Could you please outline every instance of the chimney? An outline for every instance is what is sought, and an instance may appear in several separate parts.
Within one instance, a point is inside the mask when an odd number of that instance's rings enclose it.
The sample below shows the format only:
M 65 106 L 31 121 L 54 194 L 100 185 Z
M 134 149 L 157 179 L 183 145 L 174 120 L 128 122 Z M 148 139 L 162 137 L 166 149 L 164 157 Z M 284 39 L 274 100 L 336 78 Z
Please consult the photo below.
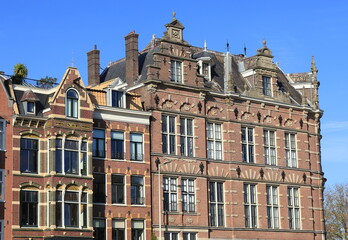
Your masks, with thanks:
M 138 36 L 140 36 L 133 31 L 126 36 L 125 35 L 126 53 L 126 82 L 130 84 L 134 83 L 136 81 L 139 74 L 138 57 Z
M 98 50 L 96 45 L 94 45 L 94 50 L 92 50 L 87 53 L 88 59 L 88 85 L 96 85 L 100 83 L 100 51 Z

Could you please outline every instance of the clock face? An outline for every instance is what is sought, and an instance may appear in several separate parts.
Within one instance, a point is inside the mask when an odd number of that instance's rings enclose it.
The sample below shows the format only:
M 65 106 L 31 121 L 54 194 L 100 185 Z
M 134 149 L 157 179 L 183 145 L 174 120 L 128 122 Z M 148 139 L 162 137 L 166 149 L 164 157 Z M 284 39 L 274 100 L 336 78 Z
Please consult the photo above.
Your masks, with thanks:
M 175 29 L 174 29 L 173 28 L 172 33 L 173 38 L 175 38 L 180 39 L 180 31 Z

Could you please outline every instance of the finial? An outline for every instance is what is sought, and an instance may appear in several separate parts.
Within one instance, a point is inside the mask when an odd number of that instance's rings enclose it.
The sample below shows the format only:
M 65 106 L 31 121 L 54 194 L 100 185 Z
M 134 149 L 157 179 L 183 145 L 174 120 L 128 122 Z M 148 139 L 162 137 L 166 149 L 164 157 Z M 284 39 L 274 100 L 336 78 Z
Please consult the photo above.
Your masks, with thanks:
M 316 68 L 316 63 L 313 55 L 312 57 L 311 68 L 311 72 L 314 73 L 314 72 L 317 73 L 318 71 L 317 66 Z
M 204 42 L 204 51 L 207 51 L 207 44 L 205 39 Z
M 227 52 L 229 52 L 229 43 L 227 39 L 226 48 Z
M 156 34 L 153 34 L 152 36 L 152 40 L 155 40 L 156 38 Z
M 266 47 L 267 41 L 265 39 L 261 42 L 263 43 L 263 47 L 266 48 L 267 46 Z
M 72 58 L 71 67 L 75 67 L 74 54 L 74 52 L 72 52 Z
M 245 43 L 244 45 L 244 55 L 245 57 L 247 53 L 247 49 Z
M 97 45 L 95 43 L 94 48 L 94 50 L 97 50 Z
M 172 21 L 176 20 L 176 12 L 174 10 L 172 13 Z

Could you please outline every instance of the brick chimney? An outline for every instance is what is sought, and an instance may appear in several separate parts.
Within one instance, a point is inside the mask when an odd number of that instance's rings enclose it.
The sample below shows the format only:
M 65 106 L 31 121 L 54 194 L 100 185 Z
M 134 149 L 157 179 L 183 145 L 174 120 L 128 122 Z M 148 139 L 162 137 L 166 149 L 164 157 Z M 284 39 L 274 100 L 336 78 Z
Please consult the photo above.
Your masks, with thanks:
M 126 36 L 125 35 L 126 53 L 126 81 L 130 84 L 134 83 L 136 81 L 139 74 L 138 57 L 138 36 L 140 36 L 133 31 Z
M 100 83 L 100 51 L 98 50 L 96 45 L 94 45 L 94 50 L 92 50 L 87 53 L 88 59 L 88 85 L 95 85 Z

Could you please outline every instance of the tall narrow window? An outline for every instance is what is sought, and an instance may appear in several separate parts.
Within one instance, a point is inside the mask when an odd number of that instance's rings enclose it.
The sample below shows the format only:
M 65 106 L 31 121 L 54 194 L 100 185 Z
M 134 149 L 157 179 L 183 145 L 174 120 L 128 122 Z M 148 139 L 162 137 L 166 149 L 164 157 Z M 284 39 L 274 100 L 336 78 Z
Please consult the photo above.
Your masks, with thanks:
M 4 220 L 0 220 L 0 240 L 4 240 Z
M 124 240 L 125 238 L 125 224 L 124 220 L 115 219 L 112 223 L 112 240 Z
M 27 110 L 26 108 L 27 112 L 26 110 L 27 113 L 35 114 L 35 102 L 27 102 Z
M 186 156 L 193 156 L 193 123 L 192 119 L 180 118 L 180 140 L 181 148 L 180 146 L 181 154 L 181 155 Z
M 247 162 L 252 163 L 254 162 L 254 147 L 253 132 L 253 128 L 247 127 L 242 127 L 242 158 L 243 162 Z
M 224 202 L 223 183 L 221 182 L 210 182 L 209 185 L 210 194 L 209 201 L 210 209 L 209 207 L 210 222 L 210 226 L 224 226 Z
M 196 240 L 197 238 L 197 233 L 183 233 L 183 240 Z
M 299 193 L 299 189 L 294 187 L 289 187 L 288 190 L 288 200 L 289 220 L 289 228 L 292 229 L 300 229 L 300 212 Z
M 79 174 L 78 170 L 79 162 L 79 142 L 77 141 L 70 140 L 66 140 L 64 146 L 64 169 L 65 173 L 72 174 Z
M 81 143 L 81 174 L 83 175 L 87 175 L 87 142 L 83 140 Z
M 71 89 L 67 91 L 67 95 L 66 100 L 67 98 L 66 109 L 66 116 L 69 117 L 77 118 L 78 116 L 78 99 L 79 99 L 77 91 Z
M 244 197 L 245 217 L 245 227 L 250 228 L 256 228 L 257 226 L 257 213 L 256 194 L 256 186 L 252 184 L 244 184 Z
M 55 171 L 58 173 L 62 173 L 62 155 L 63 151 L 62 144 L 62 139 L 56 139 L 55 142 L 56 149 L 55 154 Z
M 139 133 L 131 133 L 130 136 L 130 155 L 131 160 L 138 161 L 142 161 L 143 159 L 143 135 Z
M 94 219 L 93 222 L 93 226 L 94 230 L 93 235 L 94 235 L 94 239 L 102 240 L 106 240 L 106 226 L 105 219 Z
M 202 74 L 206 79 L 210 80 L 210 68 L 209 63 L 205 62 L 203 62 L 202 65 Z
M 175 154 L 175 117 L 162 115 L 162 152 L 166 154 Z
M 105 174 L 99 174 L 99 173 L 93 175 L 94 179 L 93 184 L 93 202 L 96 203 L 104 203 L 106 202 L 105 185 Z
M 263 94 L 267 96 L 272 96 L 271 80 L 271 78 L 266 76 L 262 76 L 262 82 L 263 90 Z
M 20 193 L 20 209 L 21 217 L 20 222 L 21 220 L 21 226 L 28 227 L 34 227 L 38 226 L 38 192 L 36 191 L 30 191 L 22 190 Z
M 92 149 L 93 157 L 99 157 L 104 158 L 105 156 L 105 131 L 100 129 L 94 129 L 93 132 L 93 144 Z
M 132 230 L 131 234 L 132 240 L 143 240 L 144 238 L 144 221 L 140 220 L 132 220 Z
M 63 225 L 63 191 L 59 190 L 57 190 L 56 193 L 56 214 L 55 212 L 56 218 L 56 226 L 58 227 L 62 227 Z
M 5 180 L 5 173 L 4 169 L 0 169 L 0 202 L 5 200 L 4 194 L 5 186 L 4 184 Z
M 182 83 L 182 62 L 174 60 L 171 60 L 171 81 L 173 82 Z
M 276 156 L 275 137 L 275 132 L 273 131 L 268 130 L 264 130 L 264 148 L 265 160 L 265 164 L 270 165 L 276 165 Z
M 124 133 L 119 131 L 112 131 L 111 134 L 111 158 L 114 159 L 124 159 Z
M 0 151 L 4 151 L 6 150 L 5 146 L 6 142 L 6 121 L 4 119 L 0 119 Z
M 165 232 L 164 235 L 164 240 L 178 240 L 178 233 L 174 232 Z
M 163 188 L 164 202 L 163 206 L 165 211 L 177 211 L 177 180 L 176 178 L 166 177 L 164 178 L 163 179 Z
M 113 107 L 117 107 L 121 108 L 124 107 L 123 104 L 123 92 L 112 90 L 112 105 Z
M 131 176 L 131 204 L 138 205 L 143 205 L 145 204 L 144 193 L 144 177 L 142 176 Z
M 87 204 L 88 200 L 87 199 L 88 197 L 87 192 L 82 192 L 81 195 L 81 220 L 82 224 L 81 224 L 83 228 L 87 228 L 88 224 L 87 208 Z
M 221 124 L 213 123 L 208 123 L 207 126 L 207 139 L 208 137 L 207 144 L 207 152 L 208 158 L 212 159 L 221 160 L 222 158 L 222 139 L 221 128 Z
M 297 167 L 297 162 L 296 143 L 296 135 L 292 133 L 285 133 L 285 144 L 286 158 L 287 166 L 290 167 Z
M 38 169 L 38 140 L 34 139 L 30 139 L 22 138 L 20 141 L 20 166 L 21 172 L 30 173 L 37 173 Z
M 125 194 L 124 188 L 125 188 L 124 176 L 122 175 L 117 175 L 113 174 L 112 177 L 112 203 L 117 204 L 123 204 L 125 203 L 124 199 L 125 200 L 124 194 Z
M 64 204 L 64 222 L 66 227 L 78 227 L 79 225 L 79 193 L 77 192 L 66 191 L 65 193 Z
M 182 179 L 182 211 L 185 212 L 195 212 L 195 191 L 194 180 L 192 179 Z
M 278 187 L 274 186 L 268 186 L 266 187 L 267 199 L 267 210 L 268 224 L 268 228 L 279 228 L 279 215 L 278 196 Z

